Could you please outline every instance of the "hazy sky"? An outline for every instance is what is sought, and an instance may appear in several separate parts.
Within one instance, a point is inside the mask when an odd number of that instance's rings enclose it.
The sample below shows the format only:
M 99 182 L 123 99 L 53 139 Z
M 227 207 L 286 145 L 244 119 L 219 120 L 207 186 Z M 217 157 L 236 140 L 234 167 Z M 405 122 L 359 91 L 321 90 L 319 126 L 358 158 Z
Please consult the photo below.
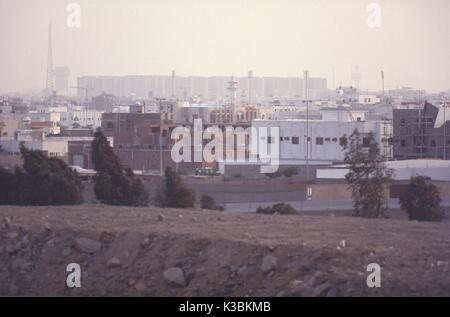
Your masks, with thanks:
M 331 88 L 334 68 L 336 85 L 350 85 L 352 67 L 358 65 L 362 75 L 361 88 L 380 89 L 380 69 L 385 71 L 386 88 L 409 86 L 435 91 L 450 90 L 450 0 L 391 0 L 385 1 L 339 0 L 115 0 L 0 0 L 0 92 L 39 89 L 45 86 L 48 24 L 53 23 L 53 52 L 54 66 L 68 66 L 72 71 L 71 80 L 83 75 L 167 75 L 175 68 L 178 75 L 245 75 L 251 68 L 256 76 L 299 76 L 303 69 L 309 69 L 311 76 L 327 77 Z M 74 1 L 81 5 L 81 28 L 68 28 L 66 6 Z M 381 9 L 381 28 L 368 28 L 366 6 L 372 2 L 380 3 Z

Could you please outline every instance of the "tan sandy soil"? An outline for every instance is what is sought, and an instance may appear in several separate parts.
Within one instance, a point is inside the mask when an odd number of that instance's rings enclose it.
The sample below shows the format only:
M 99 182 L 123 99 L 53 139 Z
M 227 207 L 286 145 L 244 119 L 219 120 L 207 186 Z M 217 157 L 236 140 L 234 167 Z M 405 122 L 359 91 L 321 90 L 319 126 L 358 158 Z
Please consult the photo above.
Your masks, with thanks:
M 0 295 L 19 295 L 108 296 L 112 295 L 141 296 L 363 296 L 450 295 L 450 223 L 421 223 L 390 219 L 359 219 L 351 217 L 236 214 L 214 211 L 116 207 L 97 205 L 85 205 L 74 207 L 0 207 Z M 81 288 L 70 289 L 66 285 L 66 266 L 70 263 L 79 263 L 82 271 Z M 370 288 L 366 286 L 367 265 L 374 262 L 382 267 L 380 288 Z M 173 267 L 180 274 L 173 276 Z

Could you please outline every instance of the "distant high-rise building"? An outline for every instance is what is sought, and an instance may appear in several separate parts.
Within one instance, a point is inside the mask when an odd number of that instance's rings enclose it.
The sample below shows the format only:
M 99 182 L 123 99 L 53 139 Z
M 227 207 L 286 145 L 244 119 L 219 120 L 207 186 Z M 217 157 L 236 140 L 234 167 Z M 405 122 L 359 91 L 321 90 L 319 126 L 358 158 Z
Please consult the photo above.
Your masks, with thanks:
M 55 89 L 57 93 L 63 95 L 67 95 L 69 91 L 69 81 L 70 71 L 68 67 L 56 67 L 53 72 L 54 76 Z
M 77 86 L 90 88 L 90 95 L 95 96 L 104 92 L 110 94 L 117 96 L 127 96 L 134 94 L 141 98 L 149 98 L 149 92 L 152 92 L 152 98 L 169 98 L 185 96 L 185 99 L 192 98 L 197 98 L 209 100 L 216 100 L 218 99 L 230 101 L 230 96 L 229 85 L 230 77 L 222 76 L 214 76 L 210 77 L 198 76 L 178 76 L 173 73 L 167 76 L 90 76 L 78 77 Z M 263 98 L 301 98 L 303 94 L 303 79 L 299 77 L 255 77 L 252 73 L 242 77 L 234 77 L 236 92 L 236 96 L 245 96 L 245 101 L 257 102 Z M 310 77 L 308 83 L 309 99 L 317 99 L 327 94 L 327 80 L 324 78 L 314 78 Z M 80 98 L 84 98 L 84 92 L 79 89 Z

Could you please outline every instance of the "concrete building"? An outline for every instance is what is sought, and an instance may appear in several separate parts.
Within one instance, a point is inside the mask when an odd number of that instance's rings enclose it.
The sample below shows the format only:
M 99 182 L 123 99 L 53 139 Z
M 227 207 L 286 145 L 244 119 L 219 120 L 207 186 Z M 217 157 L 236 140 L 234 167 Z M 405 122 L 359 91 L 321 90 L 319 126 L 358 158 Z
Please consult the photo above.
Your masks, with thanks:
M 127 96 L 134 94 L 141 98 L 155 97 L 162 98 L 177 98 L 181 99 L 198 98 L 205 100 L 226 100 L 228 93 L 226 87 L 229 80 L 229 76 L 215 76 L 211 77 L 193 76 L 186 76 L 188 77 L 167 75 L 168 76 L 89 76 L 79 77 L 77 86 L 92 88 L 91 95 L 99 95 L 103 93 L 110 94 L 117 96 Z M 277 97 L 298 98 L 303 96 L 304 88 L 303 78 L 297 77 L 262 77 L 252 76 L 250 88 L 248 77 L 235 77 L 238 89 L 237 96 L 243 96 L 246 101 L 249 101 L 249 88 L 251 90 L 252 102 L 257 101 L 262 98 L 272 98 Z M 323 78 L 311 78 L 308 79 L 308 96 L 312 99 L 319 99 L 328 94 L 327 84 L 327 80 Z M 81 88 L 78 92 L 80 100 L 85 99 L 84 92 Z
M 104 133 L 108 136 L 112 136 L 116 133 L 127 131 L 132 131 L 140 124 L 160 124 L 161 120 L 161 113 L 146 113 L 142 114 L 138 113 L 102 113 L 102 119 L 101 128 Z
M 371 132 L 374 134 L 375 139 L 380 145 L 380 149 L 382 154 L 389 158 L 391 157 L 392 147 L 389 140 L 391 133 L 392 126 L 390 122 L 382 121 L 362 121 L 338 122 L 318 120 L 309 120 L 308 125 L 309 132 L 308 134 L 309 142 L 307 142 L 306 134 L 306 120 L 261 120 L 257 119 L 252 121 L 252 127 L 259 128 L 279 127 L 280 137 L 279 141 L 280 147 L 280 163 L 289 165 L 293 164 L 298 165 L 304 165 L 308 156 L 309 164 L 315 164 L 320 165 L 343 161 L 345 153 L 340 140 L 341 137 L 348 137 L 357 129 L 364 136 Z M 307 150 L 307 143 L 309 143 L 309 147 Z
M 60 95 L 68 95 L 69 91 L 69 81 L 70 71 L 68 67 L 56 67 L 53 71 L 54 80 L 56 93 Z
M 443 105 L 437 107 L 427 102 L 422 105 L 415 104 L 399 108 L 393 109 L 393 150 L 394 158 L 399 159 L 439 158 L 444 159 L 448 158 L 450 153 L 450 112 Z
M 12 140 L 0 141 L 0 146 L 1 144 L 3 149 L 7 154 L 14 155 L 20 155 L 20 144 L 22 143 L 29 149 L 42 151 L 50 157 L 66 157 L 68 152 L 68 145 L 67 140 L 63 140 L 56 138 L 49 138 L 47 139 L 43 137 L 41 140 L 37 139 L 35 134 L 28 133 L 26 138 L 24 133 L 20 138 L 16 140 Z
M 73 128 L 77 129 L 82 128 L 86 128 L 95 129 L 101 126 L 103 112 L 98 110 L 91 110 L 83 109 L 80 107 L 76 107 L 72 111 L 68 113 L 68 120 L 66 126 L 69 128 Z
M 325 107 L 320 109 L 320 113 L 323 121 L 342 122 L 353 122 L 366 121 L 366 115 L 367 111 L 359 110 L 353 110 L 350 108 L 341 107 L 331 108 Z

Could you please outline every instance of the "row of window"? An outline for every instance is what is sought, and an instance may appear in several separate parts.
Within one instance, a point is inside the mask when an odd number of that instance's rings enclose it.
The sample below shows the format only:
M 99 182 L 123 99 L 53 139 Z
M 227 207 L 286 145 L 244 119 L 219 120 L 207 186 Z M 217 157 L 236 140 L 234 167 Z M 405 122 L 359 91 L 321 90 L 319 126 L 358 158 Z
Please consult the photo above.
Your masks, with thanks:
M 431 117 L 424 117 L 422 118 L 415 118 L 414 121 L 416 123 L 434 123 L 434 119 Z M 406 126 L 407 122 L 406 118 L 401 118 L 400 121 L 400 125 L 402 126 Z
M 414 139 L 413 144 L 413 145 L 418 146 L 425 146 L 427 145 L 425 141 L 421 141 L 417 139 Z M 401 139 L 401 140 L 396 139 L 395 141 L 398 145 L 399 142 L 401 147 L 406 147 L 407 145 L 407 143 L 405 139 Z M 436 140 L 430 140 L 430 146 L 432 147 L 436 147 L 437 145 Z M 450 145 L 450 140 L 447 140 L 447 145 Z
M 336 143 L 338 142 L 338 138 L 334 137 L 333 138 L 325 137 L 316 137 L 315 142 L 316 145 L 323 145 L 325 141 L 326 142 L 332 142 Z M 300 137 L 296 136 L 291 137 L 280 137 L 280 142 L 287 141 L 291 141 L 292 144 L 296 145 L 300 143 Z M 269 136 L 268 138 L 268 142 L 269 144 L 273 143 L 272 141 L 272 137 Z M 309 138 L 308 136 L 308 142 L 312 141 L 311 140 L 310 136 Z M 367 139 L 366 142 L 368 142 L 368 138 L 364 138 L 363 141 L 364 144 L 364 139 Z

